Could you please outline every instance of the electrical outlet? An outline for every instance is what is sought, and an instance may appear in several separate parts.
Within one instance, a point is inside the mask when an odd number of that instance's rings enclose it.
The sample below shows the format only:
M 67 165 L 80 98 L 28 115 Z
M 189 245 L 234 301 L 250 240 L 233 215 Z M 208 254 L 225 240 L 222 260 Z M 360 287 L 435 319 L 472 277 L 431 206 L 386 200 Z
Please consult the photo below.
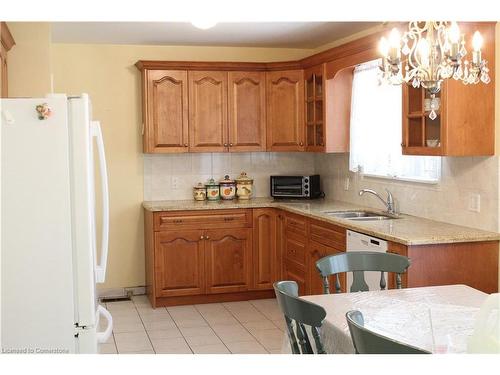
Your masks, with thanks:
M 468 210 L 474 212 L 480 212 L 480 204 L 481 198 L 480 194 L 476 193 L 470 193 L 468 197 Z
M 175 190 L 179 188 L 179 177 L 172 177 L 171 182 L 171 188 Z
M 348 176 L 346 176 L 344 182 L 344 190 L 347 191 L 349 190 L 350 186 L 350 177 Z

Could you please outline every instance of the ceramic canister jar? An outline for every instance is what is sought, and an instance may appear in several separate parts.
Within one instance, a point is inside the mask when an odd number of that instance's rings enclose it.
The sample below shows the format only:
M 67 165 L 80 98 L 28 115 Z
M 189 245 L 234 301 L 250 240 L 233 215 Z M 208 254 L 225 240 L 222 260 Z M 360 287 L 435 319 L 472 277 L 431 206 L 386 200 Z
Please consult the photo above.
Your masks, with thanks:
M 236 192 L 236 185 L 235 181 L 230 179 L 229 175 L 225 175 L 224 179 L 220 181 L 220 195 L 223 200 L 231 200 L 235 198 Z
M 193 196 L 196 201 L 203 201 L 206 199 L 207 195 L 207 190 L 205 186 L 200 182 L 195 186 L 193 188 Z
M 236 193 L 238 198 L 241 199 L 250 199 L 252 195 L 253 191 L 253 179 L 249 178 L 246 173 L 247 172 L 241 172 L 240 177 L 239 175 L 236 179 Z
M 219 183 L 218 183 L 212 178 L 205 184 L 206 188 L 207 196 L 207 200 L 212 201 L 216 201 L 220 199 L 219 188 Z

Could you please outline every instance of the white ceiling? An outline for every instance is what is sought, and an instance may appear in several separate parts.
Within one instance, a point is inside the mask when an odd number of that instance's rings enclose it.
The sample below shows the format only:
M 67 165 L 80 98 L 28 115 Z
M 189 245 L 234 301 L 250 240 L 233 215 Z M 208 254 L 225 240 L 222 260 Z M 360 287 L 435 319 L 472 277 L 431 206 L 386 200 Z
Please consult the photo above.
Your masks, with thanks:
M 377 25 L 377 22 L 268 22 L 220 23 L 208 30 L 201 30 L 186 22 L 54 22 L 52 26 L 52 41 L 56 43 L 136 44 L 141 45 L 193 45 L 267 47 L 290 48 L 315 48 L 324 44 Z

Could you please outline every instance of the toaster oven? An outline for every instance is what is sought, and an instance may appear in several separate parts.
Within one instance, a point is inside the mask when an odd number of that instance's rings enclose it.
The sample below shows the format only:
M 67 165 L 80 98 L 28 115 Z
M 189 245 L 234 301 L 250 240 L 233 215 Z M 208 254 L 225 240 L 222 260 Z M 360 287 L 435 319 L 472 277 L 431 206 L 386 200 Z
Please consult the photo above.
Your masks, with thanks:
M 313 175 L 309 176 L 270 176 L 270 193 L 273 198 L 300 198 L 311 199 L 318 198 L 322 196 L 320 185 L 320 175 Z

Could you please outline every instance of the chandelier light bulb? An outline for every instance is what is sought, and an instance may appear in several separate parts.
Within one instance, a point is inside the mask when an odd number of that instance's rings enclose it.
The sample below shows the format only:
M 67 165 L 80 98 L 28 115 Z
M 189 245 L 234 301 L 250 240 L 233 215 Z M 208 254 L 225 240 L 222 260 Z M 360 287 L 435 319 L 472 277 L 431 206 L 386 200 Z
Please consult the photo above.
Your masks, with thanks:
M 460 38 L 460 30 L 458 25 L 457 22 L 452 22 L 448 31 L 449 41 L 452 43 L 458 43 Z
M 399 48 L 400 46 L 400 35 L 398 30 L 396 29 L 398 28 L 393 28 L 390 33 L 389 38 L 389 43 L 391 48 Z
M 379 52 L 380 52 L 382 56 L 386 58 L 388 56 L 389 48 L 389 44 L 386 38 L 384 37 L 382 37 L 379 43 Z
M 423 66 L 429 66 L 430 45 L 426 38 L 423 38 L 418 42 L 417 49 L 420 56 L 421 62 Z
M 479 31 L 476 31 L 473 36 L 472 43 L 474 51 L 478 52 L 479 50 L 480 52 L 483 42 L 483 38 Z
M 401 35 L 397 29 L 392 29 L 387 38 L 381 38 L 378 48 L 384 59 L 380 66 L 381 72 L 381 81 L 392 84 L 399 84 L 403 82 L 416 88 L 423 87 L 429 94 L 434 95 L 439 92 L 444 80 L 453 79 L 467 85 L 481 83 L 488 84 L 491 80 L 488 73 L 487 60 L 483 59 L 481 50 L 484 41 L 482 35 L 476 31 L 472 38 L 472 59 L 466 59 L 465 39 L 459 28 L 457 22 L 435 21 L 411 21 L 408 25 L 408 30 Z M 434 110 L 429 113 L 431 120 L 437 116 Z

